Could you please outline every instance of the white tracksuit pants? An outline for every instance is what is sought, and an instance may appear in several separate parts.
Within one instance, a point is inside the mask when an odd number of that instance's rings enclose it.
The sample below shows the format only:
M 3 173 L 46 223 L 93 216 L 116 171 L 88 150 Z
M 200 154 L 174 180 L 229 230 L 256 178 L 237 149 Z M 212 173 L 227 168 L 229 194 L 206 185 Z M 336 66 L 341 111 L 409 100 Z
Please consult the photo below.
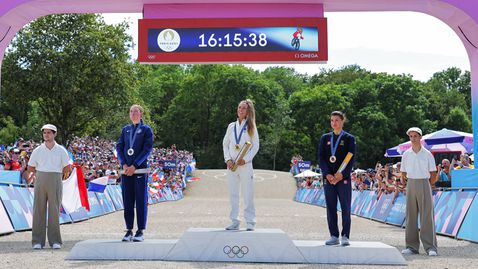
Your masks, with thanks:
M 247 223 L 254 225 L 256 224 L 255 211 L 253 189 L 253 170 L 252 163 L 246 163 L 246 164 L 237 168 L 235 172 L 227 170 L 228 183 L 229 187 L 230 203 L 231 207 L 230 218 L 233 223 L 239 223 L 240 221 L 238 217 L 239 213 L 240 195 L 239 197 L 240 189 L 244 200 L 244 217 Z

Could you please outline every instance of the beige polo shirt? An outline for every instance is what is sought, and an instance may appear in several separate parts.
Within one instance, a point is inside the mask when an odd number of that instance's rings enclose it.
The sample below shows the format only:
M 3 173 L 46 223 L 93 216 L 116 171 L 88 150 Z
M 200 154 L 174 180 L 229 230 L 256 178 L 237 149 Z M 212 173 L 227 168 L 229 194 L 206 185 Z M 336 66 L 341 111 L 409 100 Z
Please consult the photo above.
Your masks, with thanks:
M 420 151 L 417 153 L 414 152 L 412 148 L 411 148 L 404 152 L 402 156 L 401 167 L 400 172 L 407 172 L 407 178 L 412 179 L 430 179 L 430 172 L 436 171 L 435 159 L 434 158 L 430 151 L 429 151 L 422 146 Z
M 34 149 L 31 155 L 29 160 L 28 165 L 36 168 L 37 171 L 44 172 L 53 172 L 62 173 L 64 167 L 68 165 L 70 159 L 66 149 L 55 142 L 55 144 L 52 149 L 48 149 L 44 143 Z

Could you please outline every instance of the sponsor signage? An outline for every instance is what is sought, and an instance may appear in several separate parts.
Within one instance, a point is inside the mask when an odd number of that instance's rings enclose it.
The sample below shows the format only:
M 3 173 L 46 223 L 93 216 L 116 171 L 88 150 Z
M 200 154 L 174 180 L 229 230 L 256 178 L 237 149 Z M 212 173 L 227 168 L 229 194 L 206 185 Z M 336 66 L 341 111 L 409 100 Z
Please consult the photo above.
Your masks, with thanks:
M 302 172 L 306 170 L 309 170 L 311 167 L 311 161 L 299 161 L 298 164 L 298 168 L 300 172 Z
M 326 62 L 328 58 L 327 49 L 327 23 L 326 18 L 246 18 L 236 19 L 145 19 L 139 20 L 139 50 L 138 61 L 143 63 L 261 63 L 280 62 L 284 63 L 299 62 Z
M 176 167 L 176 161 L 164 161 L 164 168 L 167 169 L 175 169 Z

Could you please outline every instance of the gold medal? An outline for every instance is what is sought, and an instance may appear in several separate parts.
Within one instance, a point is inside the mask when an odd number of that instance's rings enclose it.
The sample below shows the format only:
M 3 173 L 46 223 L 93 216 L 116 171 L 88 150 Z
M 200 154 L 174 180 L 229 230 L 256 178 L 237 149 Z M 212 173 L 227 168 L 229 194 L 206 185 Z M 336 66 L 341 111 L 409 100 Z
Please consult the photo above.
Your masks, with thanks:
M 241 145 L 237 144 L 236 143 L 235 148 L 238 152 L 240 150 L 240 146 Z

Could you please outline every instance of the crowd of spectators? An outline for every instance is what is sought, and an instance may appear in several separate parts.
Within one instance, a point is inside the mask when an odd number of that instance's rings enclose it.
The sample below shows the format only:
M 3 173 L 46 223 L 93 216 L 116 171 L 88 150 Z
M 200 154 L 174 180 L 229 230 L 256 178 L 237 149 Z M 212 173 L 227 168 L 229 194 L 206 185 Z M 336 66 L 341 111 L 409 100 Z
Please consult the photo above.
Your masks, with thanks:
M 365 170 L 361 169 L 356 169 L 351 173 L 352 189 L 357 191 L 366 190 L 376 191 L 378 200 L 384 194 L 393 194 L 393 203 L 400 193 L 406 193 L 406 182 L 402 177 L 400 170 L 400 162 L 395 163 L 387 163 L 383 165 L 378 162 L 374 168 L 369 168 Z M 434 189 L 451 187 L 451 171 L 455 169 L 469 169 L 474 168 L 470 157 L 465 153 L 458 158 L 453 158 L 451 162 L 447 159 L 442 159 L 437 166 L 437 171 L 436 178 L 432 180 L 432 188 Z M 310 177 L 298 178 L 297 183 L 298 188 L 320 188 L 323 184 L 323 175 Z M 300 154 L 291 158 L 291 166 L 297 165 L 297 161 L 302 161 Z
M 120 166 L 115 153 L 115 141 L 94 137 L 75 137 L 70 141 L 67 142 L 67 148 L 71 155 L 75 163 L 82 167 L 84 177 L 87 182 L 99 177 L 108 176 L 111 181 L 120 180 L 119 172 Z M 164 176 L 163 183 L 168 185 L 173 188 L 181 184 L 183 179 L 182 175 L 187 166 L 193 159 L 193 153 L 183 150 L 177 150 L 175 144 L 167 148 L 154 148 L 152 153 L 149 158 L 151 170 L 157 173 L 164 172 Z M 13 170 L 20 171 L 23 183 L 29 182 L 29 174 L 26 170 L 29 157 L 32 151 L 40 144 L 32 140 L 27 141 L 20 137 L 13 145 L 0 147 L 0 170 Z M 172 169 L 164 169 L 164 161 L 176 161 L 176 168 Z

